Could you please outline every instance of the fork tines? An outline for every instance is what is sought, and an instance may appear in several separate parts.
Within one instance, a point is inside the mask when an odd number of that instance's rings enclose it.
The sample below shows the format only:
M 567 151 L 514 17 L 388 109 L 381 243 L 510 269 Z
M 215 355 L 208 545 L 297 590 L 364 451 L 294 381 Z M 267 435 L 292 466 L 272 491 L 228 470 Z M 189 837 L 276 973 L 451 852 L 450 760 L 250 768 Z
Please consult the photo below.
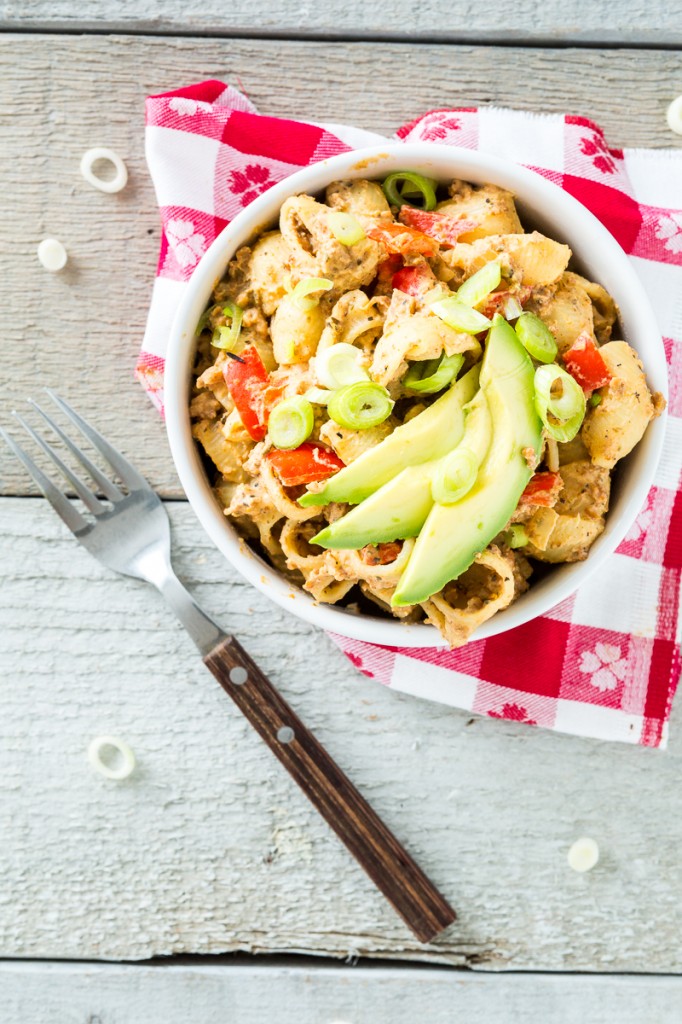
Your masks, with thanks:
M 126 488 L 131 491 L 142 489 L 150 491 L 148 483 L 120 453 L 94 428 L 54 392 L 46 388 L 46 393 L 107 462 Z M 0 426 L 0 434 L 10 449 L 26 468 L 41 491 L 70 529 L 77 533 L 88 527 L 88 522 L 71 503 L 63 492 L 38 466 L 27 452 Z M 41 416 L 86 471 L 108 501 L 115 503 L 126 497 L 118 485 L 98 468 L 95 464 L 38 403 L 29 398 L 30 404 Z M 96 516 L 106 511 L 106 507 L 84 480 L 66 464 L 52 445 L 47 441 L 15 411 L 13 415 L 25 430 L 52 461 L 71 485 L 87 509 Z

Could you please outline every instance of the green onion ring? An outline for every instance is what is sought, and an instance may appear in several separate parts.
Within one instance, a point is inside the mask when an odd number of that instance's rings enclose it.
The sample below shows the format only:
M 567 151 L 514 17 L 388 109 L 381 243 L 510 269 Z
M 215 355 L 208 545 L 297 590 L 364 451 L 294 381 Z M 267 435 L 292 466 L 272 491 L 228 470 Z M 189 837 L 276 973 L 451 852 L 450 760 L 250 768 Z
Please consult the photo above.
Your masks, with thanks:
M 506 301 L 503 308 L 503 315 L 506 320 L 509 321 L 516 319 L 523 313 L 523 309 L 518 299 L 514 296 L 510 296 Z
M 332 391 L 320 388 L 316 386 L 312 386 L 304 393 L 303 397 L 309 402 L 314 405 L 321 405 L 326 406 L 333 393 Z
M 435 208 L 437 203 L 436 190 L 438 183 L 434 180 L 411 171 L 401 171 L 389 174 L 382 184 L 382 188 L 389 203 L 394 206 L 401 206 L 407 201 L 411 205 L 429 212 Z M 422 206 L 405 199 L 407 195 L 421 195 L 423 202 Z M 399 188 L 399 182 L 408 182 L 408 187 Z
M 574 417 L 565 421 L 560 421 L 553 418 L 550 414 L 547 422 L 543 421 L 547 433 L 558 442 L 565 443 L 574 439 L 578 433 L 584 421 L 584 414 L 578 414 Z
M 136 760 L 134 752 L 126 742 L 115 736 L 98 736 L 92 740 L 88 747 L 87 753 L 88 761 L 93 768 L 105 777 L 119 782 L 127 777 L 134 771 Z M 112 750 L 118 755 L 112 764 L 111 755 Z M 106 757 L 102 755 L 108 750 L 109 752 Z
M 314 425 L 314 413 L 310 402 L 300 395 L 291 398 L 285 399 L 276 404 L 270 413 L 268 423 L 268 434 L 273 444 L 280 449 L 288 450 L 297 448 L 310 436 Z
M 331 418 L 342 427 L 357 430 L 369 429 L 382 423 L 391 413 L 394 403 L 385 388 L 373 381 L 359 381 L 340 388 L 333 395 L 328 404 L 328 411 Z
M 600 393 L 595 393 L 590 396 L 589 401 L 589 405 L 594 408 L 600 405 L 602 401 L 602 397 Z
M 483 302 L 494 289 L 501 283 L 501 271 L 500 264 L 494 260 L 485 265 L 462 284 L 456 294 L 457 299 L 473 308 Z
M 208 320 L 212 307 L 208 307 L 203 313 L 200 318 L 197 324 L 195 331 L 195 335 L 200 335 L 207 328 Z
M 540 362 L 550 364 L 556 359 L 558 348 L 556 341 L 552 333 L 543 321 L 532 313 L 524 312 L 518 317 L 515 327 L 517 336 L 532 358 Z
M 358 381 L 370 380 L 366 370 L 360 365 L 359 361 L 363 353 L 359 348 L 344 342 L 340 342 L 326 348 L 315 357 L 315 371 L 317 380 L 326 387 L 333 390 Z
M 460 301 L 457 296 L 452 296 L 431 304 L 430 309 L 434 313 L 449 326 L 457 331 L 474 335 L 490 327 L 491 321 L 482 314 L 465 303 Z
M 243 309 L 232 302 L 228 302 L 223 309 L 223 315 L 232 319 L 229 327 L 224 325 L 217 327 L 213 334 L 211 342 L 212 346 L 230 352 L 234 351 L 241 329 Z
M 572 440 L 578 432 L 584 419 L 586 408 L 586 402 L 584 392 L 571 375 L 555 364 L 541 366 L 536 369 L 534 381 L 535 389 L 535 407 L 548 434 L 556 440 L 563 443 Z M 560 394 L 554 393 L 558 384 L 560 388 Z
M 431 483 L 431 490 L 434 501 L 439 504 L 448 505 L 456 503 L 470 491 L 477 478 L 479 466 L 479 460 L 471 449 L 460 446 L 440 460 Z
M 411 391 L 424 394 L 432 394 L 442 390 L 454 380 L 462 367 L 465 355 L 458 353 L 450 356 L 444 354 L 436 359 L 416 362 L 411 365 L 402 381 L 403 387 Z
M 316 307 L 319 303 L 321 295 L 314 296 L 309 293 L 327 291 L 333 287 L 333 283 L 330 279 L 310 277 L 300 281 L 295 287 L 291 293 L 291 297 L 295 304 L 303 311 L 308 311 Z
M 349 213 L 340 211 L 332 211 L 328 217 L 328 222 L 331 232 L 335 239 L 345 246 L 351 246 L 361 241 L 366 237 L 364 229 L 356 217 Z
M 509 529 L 508 534 L 508 546 L 513 549 L 521 548 L 527 545 L 530 539 L 526 530 L 522 524 L 512 524 Z

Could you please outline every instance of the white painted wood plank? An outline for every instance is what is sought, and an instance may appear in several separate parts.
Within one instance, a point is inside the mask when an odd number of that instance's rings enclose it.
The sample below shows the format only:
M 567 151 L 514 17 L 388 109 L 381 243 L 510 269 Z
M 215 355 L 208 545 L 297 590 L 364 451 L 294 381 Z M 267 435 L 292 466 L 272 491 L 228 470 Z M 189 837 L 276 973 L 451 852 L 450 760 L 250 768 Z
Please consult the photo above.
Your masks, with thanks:
M 177 40 L 110 37 L 6 36 L 0 39 L 0 99 L 3 107 L 2 150 L 5 157 L 5 205 L 0 227 L 0 243 L 7 254 L 0 280 L 1 355 L 0 396 L 2 407 L 21 402 L 43 384 L 55 385 L 87 415 L 92 415 L 120 448 L 133 455 L 152 483 L 166 495 L 180 495 L 160 420 L 131 377 L 143 331 L 157 254 L 158 215 L 144 160 L 143 109 L 145 95 L 211 76 L 241 82 L 261 111 L 280 116 L 303 114 L 316 120 L 346 121 L 389 134 L 405 121 L 434 106 L 500 103 L 527 109 L 562 111 L 567 107 L 602 122 L 613 145 L 682 145 L 682 140 L 667 129 L 664 114 L 669 98 L 682 91 L 682 68 L 676 54 L 611 51 L 545 51 L 416 45 L 308 44 L 238 40 Z M 83 181 L 78 170 L 82 152 L 99 144 L 113 146 L 126 160 L 130 170 L 130 186 L 115 196 L 99 194 Z M 51 276 L 38 265 L 34 250 L 46 235 L 61 238 L 69 252 L 69 265 L 63 273 Z M 27 493 L 26 479 L 19 469 L 0 461 L 0 493 Z
M 575 0 L 570 4 L 548 0 L 539 5 L 532 0 L 519 0 L 509 12 L 468 0 L 424 0 L 419 5 L 406 0 L 340 0 L 324 4 L 291 0 L 270 0 L 255 7 L 246 0 L 235 0 L 227 11 L 222 7 L 193 0 L 84 0 L 75 5 L 69 0 L 33 0 L 29 5 L 10 0 L 0 9 L 1 27 L 54 28 L 72 31 L 107 30 L 112 31 L 183 32 L 229 36 L 280 34 L 298 36 L 385 36 L 410 40 L 422 38 L 463 41 L 522 42 L 529 39 L 549 42 L 626 42 L 675 45 L 682 41 L 682 10 L 664 0 Z
M 0 1010 L 4 1024 L 139 1024 L 261 1024 L 271 1021 L 281 1024 L 410 1024 L 426 1019 L 431 1024 L 458 1024 L 463 1021 L 481 1024 L 506 1024 L 523 1020 L 524 1024 L 571 1024 L 583 1020 L 596 1024 L 678 1024 L 682 1013 L 682 979 L 665 977 L 514 975 L 490 975 L 432 969 L 352 967 L 213 965 L 200 964 L 144 966 L 0 962 Z
M 208 608 L 235 632 L 459 911 L 459 922 L 427 949 L 418 945 L 205 672 L 190 642 L 144 584 L 116 579 L 73 543 L 51 511 L 39 499 L 0 500 L 0 836 L 0 955 L 10 957 L 137 959 L 169 953 L 288 952 L 409 958 L 486 968 L 672 972 L 682 970 L 679 851 L 682 840 L 682 708 L 674 711 L 670 749 L 664 753 L 567 737 L 512 723 L 482 719 L 394 693 L 358 675 L 325 637 L 284 613 L 242 582 L 212 549 L 185 503 L 170 503 L 178 571 Z M 118 734 L 134 747 L 140 768 L 125 784 L 111 783 L 92 773 L 85 760 L 86 745 L 96 734 Z M 579 835 L 593 836 L 601 846 L 602 860 L 590 874 L 577 876 L 566 865 L 566 850 Z

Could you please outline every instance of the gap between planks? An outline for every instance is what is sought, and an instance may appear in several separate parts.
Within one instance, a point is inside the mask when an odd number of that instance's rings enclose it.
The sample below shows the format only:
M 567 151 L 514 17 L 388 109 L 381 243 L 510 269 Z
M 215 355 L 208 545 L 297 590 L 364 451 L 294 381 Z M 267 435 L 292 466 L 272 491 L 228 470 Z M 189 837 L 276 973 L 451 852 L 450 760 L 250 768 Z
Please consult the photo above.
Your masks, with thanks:
M 233 39 L 245 42 L 254 41 L 305 43 L 355 43 L 385 45 L 403 44 L 445 46 L 479 46 L 510 49 L 556 49 L 674 51 L 682 48 L 682 33 L 664 37 L 655 32 L 645 39 L 611 35 L 586 37 L 577 35 L 550 36 L 503 33 L 452 32 L 432 33 L 369 32 L 357 31 L 336 32 L 332 30 L 318 31 L 257 30 L 249 26 L 238 26 L 231 30 L 213 27 L 184 29 L 169 25 L 165 27 L 143 22 L 134 28 L 125 22 L 115 21 L 103 25 L 99 22 L 40 21 L 27 25 L 0 20 L 0 32 L 28 36 L 37 34 L 65 36 L 117 36 L 209 40 Z
M 227 966 L 170 963 L 163 966 L 0 962 L 1 1000 L 4 1024 L 46 1024 L 63 1019 L 66 1006 L 71 1021 L 145 1020 L 146 1024 L 207 1024 L 228 1019 L 253 1024 L 275 1019 L 279 1024 L 325 1024 L 332 1021 L 354 1024 L 412 1024 L 426 1014 L 430 1024 L 449 1024 L 463 1020 L 478 1020 L 493 1024 L 522 1020 L 532 1024 L 570 1024 L 583 1019 L 595 1024 L 640 1024 L 643 1020 L 662 1024 L 678 1024 L 682 1007 L 682 981 L 679 977 L 512 974 L 497 976 L 428 968 L 373 966 L 344 967 L 312 966 L 304 961 L 255 965 L 240 959 Z

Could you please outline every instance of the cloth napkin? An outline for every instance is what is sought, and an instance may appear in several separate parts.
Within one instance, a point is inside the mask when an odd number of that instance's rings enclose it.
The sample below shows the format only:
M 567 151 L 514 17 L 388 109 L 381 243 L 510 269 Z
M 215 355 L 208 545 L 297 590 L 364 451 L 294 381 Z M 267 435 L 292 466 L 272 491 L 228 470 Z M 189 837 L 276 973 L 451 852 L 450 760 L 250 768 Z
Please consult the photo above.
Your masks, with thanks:
M 496 154 L 535 170 L 576 197 L 602 221 L 629 255 L 658 313 L 670 370 L 669 423 L 665 453 L 646 504 L 623 543 L 602 570 L 571 597 L 539 619 L 494 638 L 472 642 L 460 650 L 387 648 L 334 635 L 333 639 L 362 673 L 394 689 L 489 716 L 532 724 L 579 735 L 664 747 L 670 706 L 680 671 L 679 599 L 682 562 L 682 218 L 682 150 L 624 150 L 609 148 L 600 127 L 580 116 L 542 115 L 491 108 L 433 110 L 398 129 L 394 140 L 434 142 Z M 261 116 L 243 93 L 218 81 L 207 81 L 148 99 L 146 109 L 146 153 L 161 212 L 162 240 L 149 317 L 137 369 L 138 378 L 162 413 L 164 356 L 173 316 L 184 288 L 202 254 L 225 225 L 260 193 L 301 167 L 342 152 L 384 141 L 383 137 L 354 127 Z

